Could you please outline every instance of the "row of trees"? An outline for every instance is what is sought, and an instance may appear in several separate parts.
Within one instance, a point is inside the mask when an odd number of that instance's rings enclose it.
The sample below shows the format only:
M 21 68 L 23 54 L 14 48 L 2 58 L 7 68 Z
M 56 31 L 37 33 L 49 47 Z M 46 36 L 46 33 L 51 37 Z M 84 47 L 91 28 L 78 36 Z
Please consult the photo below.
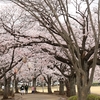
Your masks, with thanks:
M 85 0 L 85 3 L 77 0 L 74 2 L 73 0 L 72 2 L 76 10 L 74 13 L 76 14 L 73 17 L 69 12 L 69 6 L 70 6 L 67 0 L 37 0 L 39 1 L 34 0 L 30 1 L 20 0 L 10 0 L 15 3 L 29 12 L 40 24 L 41 25 L 47 29 L 49 33 L 53 36 L 56 41 L 63 50 L 65 57 L 70 63 L 71 68 L 73 69 L 76 76 L 77 87 L 78 93 L 78 100 L 86 100 L 93 80 L 94 70 L 95 72 L 95 67 L 99 59 L 99 47 L 100 25 L 100 17 L 99 19 L 100 13 L 100 1 L 98 0 L 96 0 L 97 5 L 97 11 L 96 15 L 97 20 L 91 15 L 95 14 L 92 12 L 92 7 L 95 1 L 95 0 Z M 59 35 L 64 42 L 64 43 L 67 47 L 65 48 L 62 44 L 62 43 L 57 37 Z M 63 21 L 65 22 L 60 21 L 60 16 L 63 16 Z M 90 45 L 91 44 L 90 40 L 93 40 L 94 44 Z M 87 7 L 83 9 L 81 9 L 81 8 L 85 5 Z M 77 37 L 79 35 L 81 34 L 80 38 L 78 40 Z M 72 24 L 72 20 L 74 21 L 74 25 Z M 74 28 L 76 24 L 77 26 L 78 27 Z M 79 29 L 81 26 L 82 30 Z M 90 70 L 90 68 L 91 69 L 91 73 Z M 79 17 L 78 19 L 76 18 Z M 65 28 L 64 26 L 65 23 Z M 81 22 L 80 20 L 81 18 Z M 95 25 L 96 23 L 96 27 Z M 90 71 L 90 75 L 89 74 Z
M 1 53 L 1 65 L 0 69 L 1 75 L 0 73 L 0 78 L 3 82 L 5 87 L 4 90 L 4 94 L 3 99 L 8 98 L 10 87 L 11 82 L 16 82 L 12 84 L 15 84 L 15 91 L 18 92 L 18 86 L 17 88 L 18 82 L 19 81 L 32 81 L 33 79 L 33 84 L 35 88 L 36 86 L 36 79 L 41 75 L 48 85 L 48 93 L 52 93 L 51 88 L 51 83 L 52 77 L 54 81 L 54 76 L 57 76 L 54 74 L 58 72 L 54 71 L 50 71 L 50 69 L 46 66 L 50 66 L 53 65 L 54 59 L 55 61 L 54 57 L 48 55 L 44 53 L 40 50 L 43 45 L 39 44 L 38 46 L 37 43 L 49 43 L 48 41 L 44 41 L 44 38 L 39 36 L 35 37 L 31 36 L 34 35 L 31 33 L 35 27 L 34 24 L 30 24 L 30 27 L 24 28 L 30 22 L 31 19 L 27 21 L 27 24 L 23 21 L 27 19 L 25 15 L 29 16 L 29 15 L 18 8 L 12 6 L 11 8 L 11 6 L 3 10 L 3 12 L 5 11 L 5 13 L 4 13 L 1 12 L 0 20 L 1 19 L 1 41 L 1 49 L 0 47 Z M 28 32 L 31 31 L 30 34 L 26 35 L 24 34 Z M 40 30 L 38 31 L 35 30 L 34 32 L 39 32 L 43 33 Z M 15 15 L 18 13 L 20 13 L 20 15 Z M 42 81 L 41 78 L 40 81 Z M 41 26 L 40 28 L 42 29 Z M 55 80 L 57 79 L 56 77 Z M 29 17 L 31 18 L 31 16 Z M 38 27 L 37 25 L 36 27 Z M 46 47 L 48 47 L 47 45 Z M 59 76 L 61 76 L 60 74 Z M 20 22 L 21 21 L 23 22 Z M 52 46 L 51 47 L 52 49 Z
M 26 15 L 21 17 L 22 12 L 19 17 L 13 17 L 15 16 L 8 17 L 6 22 L 6 24 L 4 18 L 6 17 L 1 18 L 1 26 L 3 26 L 1 29 L 5 30 L 2 34 L 6 33 L 6 36 L 9 37 L 7 34 L 11 35 L 10 36 L 9 41 L 5 39 L 7 42 L 5 44 L 4 46 L 4 42 L 1 41 L 1 54 L 3 59 L 4 53 L 8 54 L 8 50 L 11 54 L 11 49 L 12 51 L 14 56 L 9 56 L 13 58 L 12 59 L 8 59 L 8 66 L 6 68 L 6 72 L 2 73 L 1 77 L 2 79 L 3 75 L 14 67 L 14 64 L 17 64 L 23 59 L 23 55 L 25 56 L 26 55 L 28 59 L 30 56 L 30 62 L 33 56 L 33 61 L 35 60 L 34 56 L 38 58 L 42 55 L 44 50 L 45 54 L 49 54 L 48 58 L 43 57 L 42 64 L 40 60 L 36 60 L 39 62 L 40 61 L 35 70 L 36 72 L 36 69 L 39 73 L 37 76 L 41 74 L 44 76 L 44 78 L 48 84 L 49 92 L 51 92 L 49 82 L 47 80 L 51 79 L 52 75 L 57 75 L 66 77 L 66 86 L 68 91 L 69 89 L 68 96 L 76 94 L 75 93 L 75 79 L 76 79 L 78 94 L 78 100 L 86 100 L 88 94 L 93 80 L 94 71 L 97 64 L 99 65 L 99 35 L 100 31 L 99 18 L 99 4 L 100 4 L 98 0 L 98 6 L 95 7 L 95 12 L 93 12 L 91 8 L 93 8 L 95 0 L 94 1 L 90 1 L 86 0 L 86 2 L 77 1 L 68 3 L 67 0 L 32 0 L 34 1 L 10 0 L 23 8 L 29 12 L 24 14 Z M 54 71 L 48 73 L 48 69 L 47 67 L 47 71 L 45 66 L 48 66 L 50 70 L 51 69 L 57 68 L 61 73 L 61 74 Z M 72 15 L 69 8 L 70 6 L 75 8 L 75 10 Z M 17 50 L 17 54 L 16 57 L 14 52 Z M 86 6 L 86 8 L 82 9 L 80 9 L 84 6 Z M 40 55 L 36 56 L 33 54 L 37 54 L 38 53 Z M 35 80 L 37 78 L 36 75 L 33 79 Z M 22 18 L 21 19 L 16 22 L 18 18 Z M 18 60 L 17 62 L 15 63 L 14 60 Z M 40 51 L 41 47 L 42 48 L 42 52 Z M 61 64 L 61 61 L 62 62 L 66 64 Z M 29 70 L 33 73 L 32 69 Z M 27 17 L 31 19 L 27 20 Z M 34 29 L 33 26 L 37 26 Z M 44 58 L 48 59 L 46 61 Z M 23 74 L 22 76 L 24 78 L 25 78 Z M 21 74 L 19 73 L 18 77 Z M 29 22 L 29 26 L 27 25 Z M 48 64 L 48 62 L 52 62 Z M 45 76 L 47 75 L 47 79 Z M 21 70 L 24 72 L 26 71 Z M 97 18 L 99 19 L 94 19 Z M 39 34 L 34 34 L 37 33 Z

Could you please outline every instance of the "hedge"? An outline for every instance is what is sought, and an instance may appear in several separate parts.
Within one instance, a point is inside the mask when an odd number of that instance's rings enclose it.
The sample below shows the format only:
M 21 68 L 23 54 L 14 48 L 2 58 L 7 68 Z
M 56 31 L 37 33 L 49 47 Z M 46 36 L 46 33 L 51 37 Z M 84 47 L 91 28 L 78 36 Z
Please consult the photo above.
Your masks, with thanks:
M 92 83 L 92 86 L 100 86 L 100 83 Z

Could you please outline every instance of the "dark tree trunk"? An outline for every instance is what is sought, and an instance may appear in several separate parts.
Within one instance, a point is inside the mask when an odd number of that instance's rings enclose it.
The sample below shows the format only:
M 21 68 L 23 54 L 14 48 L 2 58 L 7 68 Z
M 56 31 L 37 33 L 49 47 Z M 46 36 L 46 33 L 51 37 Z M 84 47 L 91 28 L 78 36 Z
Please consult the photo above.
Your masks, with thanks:
M 51 86 L 51 82 L 52 76 L 47 75 L 47 79 L 45 76 L 44 78 L 43 82 L 44 80 L 48 85 L 48 93 L 51 94 L 52 93 Z
M 59 93 L 60 95 L 64 95 L 64 80 L 62 79 L 59 80 L 60 84 L 59 89 Z
M 82 86 L 84 87 L 78 86 L 77 85 L 78 93 L 78 100 L 87 100 L 88 92 L 88 91 L 87 87 Z
M 15 80 L 13 78 L 12 83 L 12 97 L 14 97 L 15 93 L 14 95 L 15 87 L 14 89 L 15 85 Z
M 72 75 L 69 77 L 67 77 L 69 78 L 65 80 L 66 92 L 66 94 L 68 97 L 76 95 L 75 84 L 75 78 L 74 74 Z
M 69 97 L 70 97 L 70 87 L 69 80 L 67 79 L 65 80 L 66 92 L 66 96 Z
M 10 83 L 11 85 L 11 78 L 12 77 L 8 78 L 8 95 L 11 96 Z
M 0 90 L 2 87 L 2 83 L 0 81 Z
M 51 86 L 51 77 L 48 77 L 48 93 L 51 94 L 52 93 Z
M 36 78 L 33 78 L 33 82 L 34 92 L 36 92 Z
M 70 91 L 70 96 L 76 95 L 75 82 L 75 78 L 74 73 L 73 75 L 69 77 L 69 81 Z
M 6 77 L 6 73 L 4 76 L 4 90 L 3 95 L 3 99 L 8 99 L 8 85 Z
M 19 93 L 18 88 L 18 78 L 15 78 L 15 93 Z
M 89 81 L 89 70 L 84 69 L 84 73 L 84 74 L 81 73 L 77 74 L 77 84 L 78 96 L 78 100 L 87 100 L 87 97 L 90 92 L 90 87 L 92 83 L 92 81 Z M 85 64 L 84 68 L 87 66 Z

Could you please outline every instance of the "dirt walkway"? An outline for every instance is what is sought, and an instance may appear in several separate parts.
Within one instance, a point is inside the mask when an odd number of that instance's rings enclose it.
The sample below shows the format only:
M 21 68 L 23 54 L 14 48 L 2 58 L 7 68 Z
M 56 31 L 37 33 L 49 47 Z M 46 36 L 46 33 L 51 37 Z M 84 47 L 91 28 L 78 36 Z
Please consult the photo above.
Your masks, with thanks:
M 67 100 L 65 98 L 57 95 L 53 95 L 52 93 L 52 95 L 46 94 L 28 94 L 22 95 L 16 94 L 16 100 Z M 20 96 L 20 98 L 17 97 Z
M 23 95 L 19 94 L 15 94 L 15 97 L 12 99 L 6 99 L 9 100 L 68 100 L 66 98 L 58 95 L 50 94 L 42 94 L 39 93 L 35 94 L 25 94 Z M 2 99 L 2 96 L 0 96 L 0 100 Z

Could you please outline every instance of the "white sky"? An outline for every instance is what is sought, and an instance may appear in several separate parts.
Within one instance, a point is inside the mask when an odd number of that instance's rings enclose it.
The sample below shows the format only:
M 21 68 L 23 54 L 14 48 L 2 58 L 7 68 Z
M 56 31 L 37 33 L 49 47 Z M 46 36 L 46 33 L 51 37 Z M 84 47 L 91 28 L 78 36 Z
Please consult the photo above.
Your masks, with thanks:
M 10 4 L 12 3 L 8 0 L 0 0 L 0 7 L 2 5 L 6 6 L 4 5 Z M 69 8 L 72 14 L 73 10 L 74 12 L 75 10 L 72 6 L 74 5 L 71 4 Z M 94 0 L 93 4 L 91 5 L 93 6 L 97 5 L 98 0 Z M 81 0 L 77 0 L 78 4 L 80 1 Z M 83 9 L 85 6 L 84 4 Z M 72 2 L 74 1 L 72 0 L 71 0 Z M 85 5 L 85 2 L 84 3 Z
M 7 0 L 0 0 L 0 7 L 1 5 L 4 6 L 8 4 L 11 4 L 11 2 Z

